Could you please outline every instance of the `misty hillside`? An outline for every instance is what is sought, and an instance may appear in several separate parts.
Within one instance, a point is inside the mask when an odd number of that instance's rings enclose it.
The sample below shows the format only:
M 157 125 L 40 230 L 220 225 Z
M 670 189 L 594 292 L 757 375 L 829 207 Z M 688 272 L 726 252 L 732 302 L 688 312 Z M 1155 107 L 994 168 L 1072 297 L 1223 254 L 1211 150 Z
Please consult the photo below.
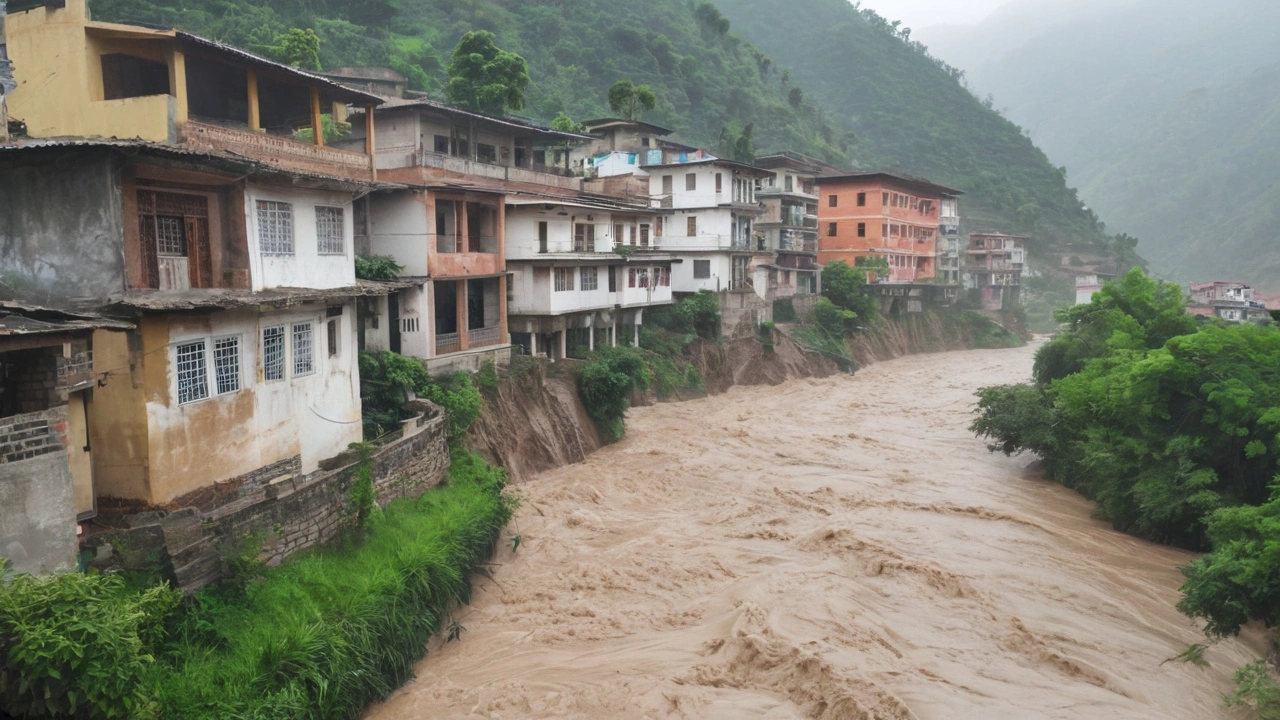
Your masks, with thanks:
M 1056 265 L 1059 251 L 1068 243 L 1092 244 L 1091 255 L 1111 252 L 1097 217 L 1085 209 L 1060 172 L 1018 129 L 964 90 L 956 76 L 878 16 L 857 10 L 843 0 L 796 0 L 781 13 L 778 3 L 759 0 L 723 0 L 716 5 L 680 0 L 621 2 L 614 0 L 351 0 L 276 0 L 268 5 L 248 0 L 90 0 L 95 19 L 176 26 L 262 53 L 289 27 L 313 28 L 320 37 L 322 66 L 386 65 L 408 76 L 414 88 L 439 94 L 452 48 L 463 33 L 473 29 L 491 30 L 501 46 L 528 59 L 532 84 L 523 114 L 546 122 L 562 111 L 578 121 L 607 114 L 606 89 L 620 78 L 652 85 L 660 104 L 644 119 L 676 129 L 684 141 L 713 148 L 727 128 L 731 134 L 751 126 L 758 152 L 792 150 L 811 154 L 838 166 L 894 169 L 925 176 L 964 191 L 965 230 L 989 229 L 1034 234 L 1033 254 Z M 1122 263 L 1138 261 L 1129 248 Z
M 1280 103 L 1280 43 L 1276 43 L 1280 4 L 1271 0 L 1235 0 L 1216 4 L 1191 0 L 1124 0 L 1112 3 L 1062 3 L 1057 0 L 1023 0 L 1009 5 L 978 26 L 929 28 L 921 32 L 933 53 L 966 69 L 969 82 L 1026 129 L 1055 164 L 1063 164 L 1086 202 L 1108 222 L 1108 229 L 1142 237 L 1142 252 L 1156 271 L 1178 280 L 1245 279 L 1264 289 L 1280 290 Z
M 923 47 L 873 13 L 859 10 L 844 0 L 795 0 L 784 7 L 771 0 L 716 0 L 735 29 L 787 68 L 792 82 L 804 88 L 805 96 L 820 98 L 842 130 L 854 133 L 854 158 L 859 166 L 892 168 L 923 176 L 966 191 L 961 205 L 965 231 L 988 230 L 1029 233 L 1036 238 L 1031 251 L 1046 261 L 1068 243 L 1106 244 L 1096 216 L 1086 210 L 1063 176 L 1019 129 L 964 89 L 957 74 L 925 54 Z

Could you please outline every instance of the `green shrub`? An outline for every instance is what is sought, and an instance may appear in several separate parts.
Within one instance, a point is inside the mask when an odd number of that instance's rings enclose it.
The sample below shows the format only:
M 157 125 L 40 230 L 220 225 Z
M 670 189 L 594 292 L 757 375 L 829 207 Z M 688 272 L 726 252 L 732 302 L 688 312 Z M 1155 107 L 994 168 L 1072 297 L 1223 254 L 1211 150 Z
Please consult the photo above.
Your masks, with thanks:
M 433 384 L 427 388 L 424 397 L 445 408 L 450 440 L 457 441 L 464 435 L 476 417 L 478 417 L 483 407 L 483 398 L 469 375 L 459 371 L 443 384 Z
M 672 333 L 683 335 L 694 335 L 706 339 L 716 339 L 720 336 L 721 318 L 715 294 L 708 291 L 702 291 L 669 306 L 661 306 L 647 310 L 645 317 L 647 323 Z
M 499 377 L 494 360 L 490 359 L 484 362 L 476 376 L 476 381 L 483 390 L 491 392 L 497 390 L 499 383 Z
M 394 258 L 388 256 L 368 255 L 358 255 L 355 259 L 355 274 L 358 279 L 367 280 L 392 280 L 405 268 L 398 264 Z
M 855 324 L 858 317 L 856 313 L 839 307 L 826 297 L 819 297 L 815 304 L 815 323 L 827 333 L 837 338 L 844 337 Z
M 793 323 L 797 321 L 797 315 L 795 310 L 793 300 L 789 299 L 781 299 L 773 301 L 773 317 L 775 322 L 780 323 Z
M 404 408 L 406 390 L 412 390 L 417 396 L 431 400 L 445 409 L 451 440 L 461 438 L 482 409 L 483 398 L 468 373 L 458 372 L 443 382 L 433 381 L 422 362 L 387 351 L 377 353 L 361 352 L 359 359 L 363 418 L 366 439 L 375 439 L 394 429 L 400 421 L 411 416 Z M 496 370 L 492 370 L 490 381 L 495 388 L 497 384 Z M 485 370 L 481 369 L 481 381 L 485 383 Z
M 128 591 L 121 576 L 67 574 L 39 577 L 21 574 L 0 589 L 0 705 L 4 718 L 130 718 L 144 713 L 149 701 L 145 678 L 166 635 L 166 624 L 181 600 L 181 593 L 160 585 L 141 593 Z
M 1251 707 L 1259 720 L 1280 720 L 1280 687 L 1265 660 L 1260 660 L 1238 668 L 1233 675 L 1234 690 L 1224 698 L 1224 707 L 1234 707 L 1238 706 Z
M 849 312 L 866 327 L 877 325 L 880 318 L 878 300 L 867 292 L 866 288 L 868 284 L 866 270 L 850 266 L 845 261 L 837 260 L 825 265 L 821 275 L 822 297 L 830 301 L 836 308 Z M 852 322 L 847 320 L 844 324 L 852 328 Z
M 577 382 L 579 394 L 586 410 L 595 422 L 607 442 L 613 442 L 621 438 L 625 430 L 623 422 L 632 391 L 647 389 L 649 382 L 649 374 L 644 358 L 639 349 L 627 347 L 598 349 L 592 359 L 578 370 Z

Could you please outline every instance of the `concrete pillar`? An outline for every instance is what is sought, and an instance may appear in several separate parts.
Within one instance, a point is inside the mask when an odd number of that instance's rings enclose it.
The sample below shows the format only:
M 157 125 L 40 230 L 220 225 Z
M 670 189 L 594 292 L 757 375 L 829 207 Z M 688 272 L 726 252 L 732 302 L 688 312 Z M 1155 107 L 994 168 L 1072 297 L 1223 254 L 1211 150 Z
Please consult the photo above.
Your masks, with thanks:
M 458 238 L 455 242 L 455 250 L 462 252 L 467 252 L 470 250 L 469 243 L 468 214 L 467 209 L 468 202 L 464 200 L 454 202 L 455 212 L 455 228 Z
M 610 342 L 611 346 L 616 347 L 617 345 L 617 319 L 615 314 L 612 324 L 610 328 Z
M 633 326 L 633 346 L 639 348 L 639 323 L 637 317 L 637 322 Z
M 535 331 L 530 333 L 530 352 L 531 356 L 536 356 L 538 351 L 537 347 L 538 337 L 538 333 Z
M 319 90 L 316 88 L 312 88 L 310 97 L 311 109 L 311 123 L 313 131 L 313 144 L 319 146 L 323 146 L 324 142 L 321 115 L 321 103 Z
M 508 277 L 504 274 L 498 278 L 498 298 L 499 314 L 500 342 L 505 344 L 510 342 L 508 331 L 508 318 L 507 291 Z
M 255 132 L 263 132 L 260 122 L 260 111 L 257 73 L 253 70 L 247 70 L 247 79 L 248 127 Z
M 567 329 L 559 330 L 559 355 L 560 359 L 567 358 Z
M 465 350 L 469 349 L 467 306 L 467 281 L 464 279 L 455 280 L 456 294 L 456 310 L 457 324 L 459 339 L 459 350 Z
M 589 330 L 589 351 L 594 352 L 594 344 L 595 328 L 593 323 Z
M 174 50 L 171 55 L 169 64 L 170 76 L 170 88 L 175 100 L 175 123 L 179 125 L 185 124 L 188 119 L 188 103 L 185 64 L 185 55 L 180 51 Z
M 376 148 L 375 135 L 374 106 L 370 105 L 365 108 L 365 128 L 366 132 L 365 151 L 370 158 L 370 164 L 373 180 L 377 180 Z M 431 222 L 428 227 L 434 228 L 434 217 L 430 216 Z

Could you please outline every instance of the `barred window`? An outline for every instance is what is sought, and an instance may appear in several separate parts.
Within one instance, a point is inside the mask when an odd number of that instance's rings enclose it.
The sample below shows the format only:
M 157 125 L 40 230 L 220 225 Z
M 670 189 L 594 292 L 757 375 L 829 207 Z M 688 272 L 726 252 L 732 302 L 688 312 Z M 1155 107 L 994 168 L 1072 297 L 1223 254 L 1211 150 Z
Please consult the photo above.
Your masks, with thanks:
M 318 249 L 318 254 L 336 254 L 340 255 L 345 253 L 345 234 L 344 212 L 343 208 L 327 207 L 315 207 Z
M 314 373 L 313 342 L 313 323 L 300 323 L 292 325 L 293 376 L 307 375 Z
M 695 279 L 709 279 L 711 275 L 710 266 L 710 260 L 694 260 L 693 265 L 693 274 Z
M 183 217 L 163 216 L 157 216 L 155 221 L 157 244 L 157 253 L 162 256 L 186 256 L 185 226 Z
M 592 267 L 583 267 L 580 272 L 580 287 L 582 291 L 593 291 L 598 289 L 598 268 Z
M 262 329 L 262 351 L 263 375 L 264 381 L 276 381 L 283 380 L 285 376 L 285 326 L 275 326 Z
M 213 352 L 216 387 L 217 394 L 224 394 L 238 391 L 241 387 L 240 364 L 240 339 L 237 335 L 213 339 Z
M 573 284 L 574 274 L 572 268 L 554 268 L 554 291 L 558 292 L 573 291 Z
M 278 255 L 294 255 L 294 240 L 292 208 L 289 203 L 259 200 L 256 204 L 257 208 L 260 250 L 263 254 Z
M 208 398 L 208 391 L 206 355 L 206 344 L 203 339 L 195 342 L 181 344 L 176 347 L 177 381 L 178 404 L 184 404 Z

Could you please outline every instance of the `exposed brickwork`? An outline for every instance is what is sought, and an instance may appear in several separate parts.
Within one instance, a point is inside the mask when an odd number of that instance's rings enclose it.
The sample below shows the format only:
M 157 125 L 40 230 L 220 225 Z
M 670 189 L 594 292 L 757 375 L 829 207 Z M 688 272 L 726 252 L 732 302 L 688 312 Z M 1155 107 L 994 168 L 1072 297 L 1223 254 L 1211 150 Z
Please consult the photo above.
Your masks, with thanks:
M 263 537 L 263 555 L 273 566 L 298 551 L 332 539 L 353 514 L 347 498 L 359 464 L 353 461 L 338 468 L 304 476 L 277 471 L 288 467 L 277 464 L 251 474 L 258 479 L 239 484 L 240 498 L 203 513 L 194 507 L 168 512 L 145 513 L 132 517 L 127 538 L 116 537 L 119 544 L 129 546 L 129 555 L 147 555 L 162 550 L 163 564 L 183 590 L 190 593 L 219 579 L 218 546 L 247 537 Z M 407 427 L 406 436 L 378 449 L 372 457 L 375 493 L 380 507 L 397 498 L 416 496 L 441 482 L 450 464 L 444 415 L 435 411 Z
M 63 450 L 66 427 L 66 406 L 59 406 L 46 411 L 13 416 L 0 419 L 0 463 L 12 463 Z

